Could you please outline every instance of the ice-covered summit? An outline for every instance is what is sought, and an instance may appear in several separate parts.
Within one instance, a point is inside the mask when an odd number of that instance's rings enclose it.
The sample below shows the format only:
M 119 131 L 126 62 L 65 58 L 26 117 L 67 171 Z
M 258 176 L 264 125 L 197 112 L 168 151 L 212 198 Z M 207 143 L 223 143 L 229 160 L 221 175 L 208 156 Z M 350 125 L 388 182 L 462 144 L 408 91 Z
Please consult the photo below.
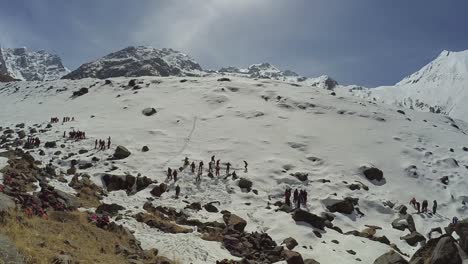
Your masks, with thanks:
M 127 77 L 150 76 L 197 76 L 203 73 L 200 65 L 189 56 L 173 49 L 159 49 L 143 46 L 132 46 L 121 50 L 114 52 L 94 61 L 84 64 L 69 74 L 63 77 L 65 79 L 100 78 L 100 79 L 123 76 Z
M 9 76 L 14 79 L 29 81 L 45 81 L 59 79 L 70 71 L 67 68 L 63 66 L 62 62 L 59 56 L 42 50 L 40 51 L 32 51 L 25 48 L 0 48 L 0 74 L 4 76 Z

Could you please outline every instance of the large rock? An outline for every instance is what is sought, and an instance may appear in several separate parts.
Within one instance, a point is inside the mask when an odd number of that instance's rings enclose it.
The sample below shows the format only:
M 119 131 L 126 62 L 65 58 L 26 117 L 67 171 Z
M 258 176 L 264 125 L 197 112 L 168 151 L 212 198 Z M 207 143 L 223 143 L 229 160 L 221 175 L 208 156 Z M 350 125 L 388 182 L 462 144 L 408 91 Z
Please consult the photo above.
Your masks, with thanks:
M 46 142 L 44 145 L 45 148 L 56 148 L 57 145 L 55 141 L 49 141 L 51 142 Z
M 245 220 L 238 216 L 229 212 L 224 212 L 223 217 L 223 219 L 227 227 L 231 229 L 235 230 L 239 232 L 243 232 L 245 227 L 247 224 L 247 222 Z
M 460 237 L 459 242 L 461 248 L 467 253 L 468 253 L 468 218 L 467 218 L 460 221 L 455 225 L 454 229 L 458 236 Z
M 415 246 L 420 242 L 422 242 L 426 240 L 426 239 L 423 235 L 416 231 L 414 231 L 409 234 L 402 237 L 401 236 L 401 240 L 405 240 L 410 246 Z
M 107 191 L 113 191 L 124 190 L 131 193 L 134 187 L 136 178 L 134 176 L 128 175 L 113 175 L 107 174 L 102 177 L 102 180 Z
M 374 261 L 374 264 L 408 264 L 408 261 L 395 251 L 392 250 L 382 255 Z
M 298 244 L 298 243 L 294 238 L 290 237 L 284 240 L 282 244 L 284 244 L 289 250 L 293 250 Z
M 353 200 L 351 199 L 345 199 L 343 200 L 339 200 L 329 201 L 327 206 L 326 206 L 329 211 L 335 213 L 333 212 L 337 212 L 345 214 L 350 214 L 354 211 L 354 207 Z
M 400 214 L 399 218 L 395 219 L 392 223 L 392 227 L 398 230 L 405 231 L 403 230 L 407 229 L 411 232 L 416 231 L 415 223 L 414 222 L 413 217 L 409 214 L 402 215 Z
M 123 210 L 126 208 L 124 207 L 114 203 L 110 204 L 104 204 L 106 203 L 99 205 L 96 209 L 96 213 L 101 214 L 108 213 L 108 214 L 113 216 L 117 214 L 119 210 Z
M 410 261 L 411 264 L 420 264 L 418 263 L 427 264 L 460 264 L 462 263 L 455 240 L 451 236 L 447 235 L 440 236 L 442 237 L 429 240 L 426 244 L 416 251 L 416 252 L 412 257 Z
M 363 174 L 368 180 L 375 181 L 373 180 L 380 181 L 383 179 L 383 173 L 380 169 L 373 167 L 369 168 L 367 168 L 363 170 Z
M 326 219 L 316 215 L 300 209 L 297 210 L 293 212 L 292 218 L 297 222 L 303 222 L 307 223 L 312 226 L 319 229 L 324 230 L 325 226 L 325 223 Z
M 118 146 L 115 151 L 113 155 L 114 159 L 124 159 L 131 155 L 131 153 L 128 149 L 123 146 Z
M 293 251 L 288 250 L 284 250 L 282 254 L 287 264 L 304 264 L 304 261 L 300 253 Z
M 238 181 L 238 185 L 241 189 L 245 189 L 249 190 L 251 189 L 253 184 L 252 181 L 249 180 L 245 178 L 240 178 L 239 183 Z
M 142 110 L 143 115 L 147 116 L 151 116 L 155 114 L 156 113 L 157 113 L 156 109 L 154 108 L 148 107 L 150 108 L 146 108 Z
M 301 181 L 307 181 L 308 179 L 308 173 L 304 172 L 296 172 L 293 174 L 290 175 L 293 176 L 300 180 Z
M 168 186 L 164 183 L 163 183 L 159 184 L 160 185 L 154 187 L 150 193 L 155 196 L 158 197 L 160 197 L 165 191 L 166 193 L 167 187 Z

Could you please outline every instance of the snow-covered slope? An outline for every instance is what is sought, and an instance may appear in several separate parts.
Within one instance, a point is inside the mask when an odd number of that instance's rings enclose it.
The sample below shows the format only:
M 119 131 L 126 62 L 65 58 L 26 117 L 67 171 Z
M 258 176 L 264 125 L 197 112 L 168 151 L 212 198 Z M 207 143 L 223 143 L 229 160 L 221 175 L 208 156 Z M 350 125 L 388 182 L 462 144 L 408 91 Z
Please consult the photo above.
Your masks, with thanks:
M 69 73 L 69 70 L 63 66 L 62 62 L 59 56 L 54 54 L 51 54 L 45 51 L 31 51 L 24 48 L 0 48 L 0 74 L 10 76 L 15 79 L 30 81 L 44 81 L 60 79 L 65 74 Z
M 359 91 L 355 91 L 357 95 L 362 95 L 375 98 L 381 101 L 419 110 L 446 114 L 454 118 L 463 119 L 468 121 L 468 104 L 466 104 L 468 97 L 468 50 L 459 52 L 444 51 L 434 60 L 415 73 L 405 78 L 394 86 L 387 86 L 370 89 L 366 89 Z
M 381 227 L 374 236 L 383 236 L 410 256 L 417 250 L 399 238 L 409 232 L 393 229 L 391 223 L 398 217 L 397 206 L 408 202 L 413 197 L 439 202 L 438 214 L 416 214 L 413 208 L 408 209 L 420 233 L 426 235 L 432 227 L 445 227 L 453 216 L 468 217 L 468 212 L 461 202 L 467 200 L 468 183 L 465 178 L 468 157 L 462 147 L 468 140 L 466 123 L 452 121 L 445 116 L 408 110 L 403 115 L 392 106 L 346 96 L 338 89 L 333 97 L 328 90 L 294 87 L 287 83 L 271 80 L 231 77 L 231 82 L 218 82 L 216 77 L 199 78 L 155 77 L 138 77 L 139 91 L 127 86 L 131 78 L 113 78 L 110 85 L 99 79 L 61 80 L 46 83 L 32 82 L 0 84 L 1 126 L 13 126 L 19 122 L 44 124 L 53 116 L 73 116 L 76 121 L 57 125 L 39 135 L 43 142 L 55 140 L 64 154 L 82 149 L 90 150 L 85 154 L 74 154 L 78 162 L 92 162 L 93 167 L 77 171 L 89 174 L 96 184 L 102 185 L 101 175 L 110 169 L 115 174 L 140 174 L 169 185 L 169 191 L 157 199 L 150 194 L 154 184 L 130 197 L 123 191 L 110 192 L 104 202 L 120 204 L 126 208 L 118 222 L 130 228 L 145 248 L 158 247 L 160 254 L 187 263 L 211 263 L 224 258 L 236 259 L 218 242 L 203 240 L 201 233 L 169 234 L 138 222 L 131 216 L 144 211 L 143 204 L 149 201 L 155 206 L 162 205 L 184 210 L 194 220 L 223 222 L 221 214 L 185 209 L 187 203 L 198 202 L 202 204 L 217 201 L 219 210 L 228 210 L 247 220 L 247 231 L 267 232 L 279 244 L 287 237 L 294 237 L 300 245 L 295 248 L 305 258 L 312 258 L 322 263 L 372 263 L 380 255 L 390 250 L 389 245 L 357 236 L 342 234 L 332 229 L 318 230 L 302 222 L 296 223 L 289 213 L 276 210 L 275 202 L 282 200 L 286 188 L 308 190 L 307 210 L 318 215 L 327 211 L 326 205 L 334 199 L 359 198 L 359 209 L 365 215 L 335 213 L 333 224 L 345 232 L 365 229 L 368 225 Z M 175 184 L 166 180 L 167 167 L 180 168 L 184 158 L 207 163 L 212 154 L 224 164 L 229 161 L 239 176 L 250 179 L 258 193 L 241 191 L 237 180 L 206 177 L 206 170 L 200 184 L 196 184 L 194 175 L 186 169 L 178 175 L 182 199 L 174 199 Z M 113 144 L 126 146 L 132 153 L 127 159 L 108 162 L 113 150 L 95 151 L 94 141 L 112 136 Z M 46 165 L 52 158 L 52 164 L 66 172 L 70 163 L 54 155 L 55 149 L 44 149 L 45 155 L 32 154 Z M 360 168 L 371 163 L 383 171 L 386 180 L 372 183 L 364 177 Z M 85 130 L 88 139 L 76 142 L 63 139 L 60 135 L 73 129 Z M 72 92 L 89 86 L 89 94 L 71 98 Z M 154 107 L 158 112 L 149 118 L 140 112 L 147 107 Z M 71 192 L 69 186 L 56 180 L 50 182 L 57 188 Z M 303 182 L 289 174 L 306 172 L 309 178 Z M 439 181 L 444 175 L 451 181 L 446 186 Z M 248 172 L 243 170 L 243 159 L 249 162 Z M 149 146 L 149 152 L 141 152 L 143 146 Z M 95 156 L 102 162 L 90 160 Z M 72 176 L 64 176 L 69 182 Z
M 288 70 L 283 71 L 273 65 L 269 63 L 263 63 L 259 64 L 253 64 L 246 69 L 240 69 L 236 67 L 229 67 L 223 68 L 218 71 L 220 73 L 229 75 L 246 77 L 250 78 L 269 79 L 299 84 L 300 85 L 311 86 L 323 89 L 332 90 L 338 86 L 338 82 L 326 75 L 315 78 L 304 77 L 292 71 Z
M 158 49 L 142 46 L 128 47 L 119 51 L 107 55 L 95 61 L 84 64 L 69 74 L 62 78 L 66 79 L 98 78 L 103 79 L 113 77 L 119 77 L 123 76 L 127 77 L 150 76 L 197 76 L 203 74 L 201 66 L 186 54 L 170 49 Z

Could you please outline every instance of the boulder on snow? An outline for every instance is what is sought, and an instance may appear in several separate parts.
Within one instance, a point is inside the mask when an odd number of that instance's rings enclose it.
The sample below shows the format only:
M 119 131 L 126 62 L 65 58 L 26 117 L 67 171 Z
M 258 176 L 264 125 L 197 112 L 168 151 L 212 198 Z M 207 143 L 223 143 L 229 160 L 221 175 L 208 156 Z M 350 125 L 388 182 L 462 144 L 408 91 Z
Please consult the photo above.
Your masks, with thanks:
M 165 191 L 166 193 L 167 187 L 167 185 L 163 183 L 159 184 L 159 185 L 154 187 L 150 193 L 155 196 L 158 197 L 160 197 Z
M 326 203 L 327 203 L 326 207 L 331 213 L 337 212 L 345 214 L 351 214 L 354 210 L 354 200 L 351 198 L 346 198 L 343 200 L 327 200 Z
M 245 227 L 247 224 L 247 222 L 245 220 L 238 216 L 229 212 L 225 211 L 223 213 L 223 219 L 227 227 L 227 228 L 235 230 L 239 232 L 243 232 Z
M 113 155 L 114 159 L 124 159 L 131 155 L 131 153 L 128 149 L 123 146 L 121 146 L 119 145 L 116 149 Z
M 416 231 L 413 231 L 413 232 L 400 238 L 401 240 L 405 240 L 410 246 L 415 246 L 420 242 L 426 241 L 426 239 L 423 235 Z
M 369 167 L 371 168 L 365 168 L 363 171 L 364 176 L 369 180 L 372 181 L 381 181 L 383 178 L 383 173 L 380 169 L 373 167 Z
M 223 78 L 220 78 L 216 81 L 221 82 L 230 82 L 231 80 L 230 79 L 226 77 L 221 77 Z
M 304 261 L 300 253 L 293 251 L 288 250 L 284 250 L 282 253 L 282 255 L 286 261 L 287 264 L 304 264 Z
M 326 219 L 301 209 L 297 209 L 292 215 L 292 218 L 297 222 L 303 222 L 307 223 L 312 226 L 319 229 L 324 230 L 325 226 L 325 223 Z
M 301 181 L 307 181 L 308 179 L 308 173 L 304 172 L 296 172 L 292 174 L 290 174 L 290 175 L 295 177 Z
M 416 231 L 416 229 L 414 221 L 412 215 L 408 214 L 403 214 L 405 215 L 400 215 L 399 218 L 395 219 L 391 224 L 393 228 L 399 230 L 403 231 L 406 229 L 407 229 L 411 232 Z
M 155 114 L 156 113 L 157 113 L 156 109 L 151 107 L 149 107 L 142 110 L 143 115 L 147 116 L 151 116 Z
M 148 152 L 149 151 L 149 147 L 147 146 L 143 146 L 142 148 L 142 152 Z
M 214 202 L 210 202 L 210 203 L 204 205 L 203 208 L 207 211 L 213 213 L 217 213 L 219 211 L 218 208 L 213 205 Z
M 117 175 L 105 174 L 102 178 L 103 184 L 107 191 L 113 191 L 124 190 L 128 192 L 132 191 L 133 188 L 135 184 L 135 177 L 130 175 Z
M 17 132 L 18 137 L 21 139 L 22 139 L 26 137 L 26 134 L 24 130 L 19 130 L 21 131 Z
M 250 188 L 251 190 L 253 184 L 252 181 L 249 180 L 245 178 L 240 178 L 239 183 L 238 181 L 238 186 L 242 189 L 246 189 L 250 191 Z
M 399 254 L 393 250 L 390 251 L 384 254 L 377 258 L 374 262 L 374 264 L 408 264 L 408 261 Z
M 298 243 L 294 238 L 290 237 L 289 237 L 285 239 L 284 239 L 282 244 L 283 244 L 290 250 L 294 249 L 298 244 Z
M 119 210 L 123 210 L 126 208 L 124 207 L 114 203 L 110 204 L 103 203 L 96 208 L 96 213 L 101 214 L 107 213 L 113 216 L 117 214 Z
M 56 148 L 57 145 L 55 141 L 49 141 L 51 142 L 46 142 L 44 145 L 45 148 Z

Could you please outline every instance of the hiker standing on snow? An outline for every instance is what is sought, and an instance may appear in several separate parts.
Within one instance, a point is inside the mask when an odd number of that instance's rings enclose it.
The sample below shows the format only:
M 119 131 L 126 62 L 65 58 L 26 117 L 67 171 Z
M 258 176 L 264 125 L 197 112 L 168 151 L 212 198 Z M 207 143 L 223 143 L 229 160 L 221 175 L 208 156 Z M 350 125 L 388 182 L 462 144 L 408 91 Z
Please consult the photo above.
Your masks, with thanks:
M 194 160 L 191 165 L 191 171 L 194 175 L 195 171 L 195 167 L 196 167 Z
M 422 203 L 422 211 L 423 213 L 427 213 L 428 201 L 426 200 L 425 199 Z
M 297 204 L 297 203 L 299 199 L 299 193 L 297 189 L 296 188 L 293 194 L 293 203 L 296 204 Z
M 185 157 L 184 162 L 184 167 L 185 167 L 189 165 L 190 165 L 188 157 Z
M 216 176 L 220 176 L 220 168 L 218 164 L 215 168 L 215 174 Z
M 203 164 L 204 166 L 203 161 L 200 161 L 199 165 L 199 169 L 198 170 L 199 174 L 202 174 L 203 170 Z
M 432 207 L 433 211 L 432 209 L 434 215 L 435 213 L 436 215 L 437 207 L 438 205 L 436 200 L 434 200 L 433 203 L 433 209 Z
M 231 164 L 229 162 L 225 165 L 227 166 L 226 169 L 226 175 L 229 175 L 229 171 L 230 171 Z
M 246 173 L 248 170 L 248 164 L 244 159 L 243 163 L 244 161 L 244 167 Z
M 180 198 L 179 197 L 180 191 L 180 187 L 178 184 L 175 189 L 176 193 L 176 199 Z
M 173 172 L 173 176 L 174 182 L 177 182 L 177 174 L 178 176 L 177 170 L 174 170 Z
M 284 193 L 285 199 L 285 204 L 289 206 L 291 206 L 291 200 L 290 202 L 291 193 L 291 189 L 287 188 L 285 191 L 285 195 Z
M 168 168 L 167 173 L 167 179 L 170 179 L 168 180 L 172 179 L 172 169 L 170 168 Z
M 107 148 L 110 149 L 111 142 L 111 138 L 109 135 L 107 143 Z

